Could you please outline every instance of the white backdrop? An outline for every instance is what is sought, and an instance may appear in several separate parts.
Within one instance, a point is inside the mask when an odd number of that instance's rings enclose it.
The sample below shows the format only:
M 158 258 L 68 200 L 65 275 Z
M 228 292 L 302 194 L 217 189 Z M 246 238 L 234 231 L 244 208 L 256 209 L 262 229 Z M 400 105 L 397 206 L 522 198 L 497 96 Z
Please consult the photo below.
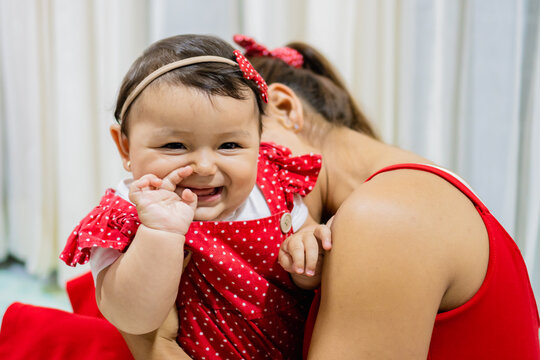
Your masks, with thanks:
M 73 226 L 97 202 L 105 187 L 114 186 L 123 173 L 108 134 L 116 93 L 123 75 L 140 51 L 154 40 L 177 33 L 210 33 L 230 41 L 234 33 L 245 33 L 272 47 L 283 46 L 287 41 L 301 40 L 315 45 L 337 66 L 355 95 L 386 141 L 419 153 L 462 175 L 471 185 L 516 240 L 525 257 L 538 299 L 540 292 L 540 39 L 539 29 L 540 7 L 538 0 L 305 0 L 301 1 L 223 0 L 180 1 L 176 0 L 1 0 L 0 5 L 0 139 L 1 143 L 0 170 L 0 258 L 10 254 L 26 262 L 29 272 L 43 276 L 58 268 L 61 283 L 74 272 L 58 262 L 57 256 Z
M 148 44 L 148 3 L 125 0 L 74 1 L 68 0 L 1 0 L 0 9 L 1 117 L 2 186 L 0 212 L 4 221 L 0 243 L 1 257 L 9 254 L 25 262 L 29 272 L 44 277 L 59 267 L 62 283 L 75 272 L 58 262 L 58 254 L 74 225 L 97 203 L 104 188 L 115 184 L 122 175 L 115 149 L 108 134 L 116 93 L 123 75 L 133 60 Z M 85 271 L 84 267 L 74 271 Z

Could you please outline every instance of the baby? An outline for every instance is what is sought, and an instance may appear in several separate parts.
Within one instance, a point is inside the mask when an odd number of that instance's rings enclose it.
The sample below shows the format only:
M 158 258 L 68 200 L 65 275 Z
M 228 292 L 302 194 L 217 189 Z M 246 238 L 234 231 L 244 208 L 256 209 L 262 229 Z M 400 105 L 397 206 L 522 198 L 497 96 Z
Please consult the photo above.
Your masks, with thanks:
M 119 123 L 110 128 L 125 167 L 135 179 L 122 182 L 117 190 L 108 190 L 97 207 L 79 224 L 70 237 L 61 257 L 69 266 L 90 261 L 96 284 L 96 298 L 103 315 L 120 330 L 130 334 L 145 334 L 158 328 L 176 302 L 180 327 L 177 342 L 187 354 L 194 358 L 262 359 L 300 358 L 303 328 L 312 293 L 308 291 L 319 284 L 320 251 L 330 248 L 329 239 L 310 216 L 301 198 L 313 189 L 321 164 L 319 155 L 292 156 L 288 149 L 269 143 L 261 143 L 261 116 L 267 95 L 265 82 L 240 52 L 221 40 L 210 36 L 182 35 L 155 42 L 137 59 L 128 72 L 121 87 L 115 115 Z M 301 233 L 294 237 L 289 236 L 300 229 Z

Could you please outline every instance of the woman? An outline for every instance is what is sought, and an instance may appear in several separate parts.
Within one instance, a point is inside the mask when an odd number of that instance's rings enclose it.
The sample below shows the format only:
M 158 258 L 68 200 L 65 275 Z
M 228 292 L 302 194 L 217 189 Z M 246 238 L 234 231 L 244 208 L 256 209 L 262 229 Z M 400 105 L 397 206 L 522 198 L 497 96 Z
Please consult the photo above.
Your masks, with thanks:
M 287 51 L 297 51 L 303 60 L 301 66 L 291 66 L 271 55 L 284 49 L 269 51 L 249 38 L 236 37 L 235 41 L 244 46 L 250 60 L 269 85 L 269 102 L 263 140 L 272 140 L 300 153 L 310 149 L 323 155 L 323 169 L 311 200 L 312 207 L 322 209 L 314 218 L 335 213 L 332 225 L 333 250 L 325 257 L 320 304 L 309 349 L 308 359 L 361 359 L 365 358 L 450 359 L 540 359 L 538 337 L 539 317 L 524 262 L 515 243 L 470 189 L 454 175 L 433 165 L 431 161 L 379 141 L 326 59 L 306 44 L 290 44 Z
M 332 231 L 333 249 L 325 256 L 320 303 L 314 324 L 308 324 L 306 331 L 309 359 L 511 359 L 540 359 L 538 338 L 539 318 L 524 262 L 514 242 L 470 189 L 454 175 L 415 154 L 385 144 L 378 140 L 370 126 L 329 64 L 318 52 L 304 44 L 291 44 L 286 48 L 270 50 L 246 37 L 236 37 L 235 41 L 246 48 L 246 55 L 269 85 L 269 103 L 265 111 L 263 141 L 272 141 L 289 147 L 295 155 L 311 151 L 323 154 L 323 167 L 316 187 L 306 200 L 314 218 L 327 218 L 333 214 Z M 170 332 L 175 333 L 174 324 L 168 323 Z

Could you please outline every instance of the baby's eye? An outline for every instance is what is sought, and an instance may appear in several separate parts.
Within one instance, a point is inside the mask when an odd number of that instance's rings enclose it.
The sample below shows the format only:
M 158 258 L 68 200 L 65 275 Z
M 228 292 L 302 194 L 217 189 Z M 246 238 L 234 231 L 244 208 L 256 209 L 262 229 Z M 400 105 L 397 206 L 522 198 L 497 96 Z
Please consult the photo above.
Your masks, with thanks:
M 186 148 L 183 143 L 178 142 L 174 142 L 172 143 L 168 143 L 162 146 L 163 148 L 168 149 L 175 149 L 173 150 L 180 149 L 186 149 Z
M 241 147 L 238 143 L 232 142 L 227 142 L 220 145 L 220 149 L 230 150 L 235 149 L 241 148 Z

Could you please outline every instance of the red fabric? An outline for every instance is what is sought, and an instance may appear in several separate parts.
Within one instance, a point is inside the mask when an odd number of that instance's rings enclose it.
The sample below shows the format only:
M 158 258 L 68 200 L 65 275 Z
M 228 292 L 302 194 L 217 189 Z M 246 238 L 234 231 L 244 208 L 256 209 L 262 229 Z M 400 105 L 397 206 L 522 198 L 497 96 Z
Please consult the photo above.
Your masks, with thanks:
M 93 209 L 75 228 L 69 236 L 64 249 L 60 255 L 60 259 L 70 266 L 87 263 L 89 259 L 91 247 L 95 246 L 108 247 L 124 251 L 138 228 L 140 224 L 134 205 L 126 201 L 116 194 L 114 190 L 108 189 L 102 198 L 100 204 Z
M 186 352 L 196 358 L 263 359 L 300 359 L 304 324 L 313 293 L 298 289 L 292 282 L 289 275 L 277 262 L 279 247 L 286 237 L 292 234 L 292 229 L 282 233 L 280 222 L 283 215 L 293 208 L 293 193 L 305 195 L 313 188 L 320 166 L 320 156 L 293 157 L 287 148 L 263 144 L 259 155 L 257 183 L 264 195 L 272 215 L 266 218 L 247 221 L 227 222 L 193 222 L 186 237 L 186 245 L 192 253 L 192 257 L 183 274 L 177 301 L 180 325 L 178 341 Z
M 262 98 L 265 103 L 269 102 L 268 101 L 268 87 L 265 81 L 260 74 L 256 71 L 248 60 L 244 56 L 239 50 L 234 50 L 233 52 L 236 58 L 236 62 L 238 63 L 241 70 L 243 74 L 244 78 L 254 81 L 256 83 L 259 90 Z
M 109 323 L 105 320 L 89 316 L 75 314 L 55 309 L 22 304 L 23 303 L 14 303 L 6 310 L 0 331 L 0 359 L 7 360 L 63 360 L 67 359 L 88 360 L 132 360 L 133 358 L 119 332 Z
M 271 216 L 261 219 L 231 222 L 196 221 L 192 223 L 186 236 L 186 248 L 191 251 L 192 257 L 182 276 L 177 302 L 180 326 L 177 340 L 186 352 L 195 358 L 263 359 L 269 357 L 273 359 L 300 359 L 304 323 L 312 296 L 312 292 L 301 290 L 292 283 L 289 275 L 277 262 L 279 248 L 284 239 L 292 233 L 292 228 L 282 232 L 280 222 L 282 217 L 293 208 L 294 194 L 306 195 L 314 187 L 321 164 L 320 155 L 307 155 L 294 158 L 288 149 L 274 144 L 262 143 L 259 155 L 257 181 L 270 209 Z M 94 246 L 110 247 L 125 251 L 133 238 L 137 229 L 128 226 L 139 226 L 135 208 L 109 190 L 97 208 L 82 220 L 69 239 L 61 259 L 70 265 L 87 262 L 90 248 Z
M 88 272 L 68 281 L 66 284 L 66 288 L 74 313 L 104 319 L 104 318 L 98 308 L 95 296 L 95 290 L 94 281 L 91 272 Z
M 257 181 L 266 197 L 274 197 L 272 193 L 265 194 L 265 190 L 269 186 L 280 185 L 274 190 L 285 193 L 287 208 L 292 211 L 294 194 L 305 196 L 312 190 L 315 185 L 321 165 L 321 156 L 310 154 L 297 157 L 293 157 L 291 152 L 288 148 L 270 143 L 262 143 L 260 157 L 265 159 L 265 167 L 258 171 Z M 271 211 L 275 212 L 283 210 L 276 203 L 268 202 Z M 271 173 L 272 179 L 266 179 Z M 265 185 L 266 181 L 270 181 L 270 185 Z M 259 166 L 261 164 L 259 159 Z
M 417 164 L 399 164 L 382 169 L 370 178 L 382 172 L 400 169 L 412 169 L 430 172 L 445 179 L 465 194 L 473 202 L 484 222 L 488 232 L 490 249 L 488 269 L 483 283 L 477 293 L 468 301 L 460 307 L 437 315 L 435 321 L 429 350 L 428 359 L 437 360 L 450 359 L 525 359 L 540 360 L 539 335 L 540 319 L 524 261 L 516 244 L 485 206 L 468 187 L 446 172 L 430 166 Z M 313 329 L 312 325 L 306 332 L 311 333 Z M 317 304 L 312 304 L 313 310 Z
M 289 65 L 297 68 L 301 68 L 304 62 L 303 55 L 296 50 L 288 47 L 283 47 L 270 50 L 263 45 L 256 42 L 253 38 L 238 34 L 233 36 L 233 39 L 236 43 L 244 48 L 246 56 L 263 56 L 281 59 L 282 60 Z
M 315 294 L 311 305 L 309 311 L 308 316 L 306 320 L 304 335 L 303 344 L 303 349 L 302 356 L 303 354 L 303 359 L 307 359 L 307 357 L 316 320 L 316 319 L 320 305 L 321 297 L 321 293 L 320 288 L 315 290 Z

